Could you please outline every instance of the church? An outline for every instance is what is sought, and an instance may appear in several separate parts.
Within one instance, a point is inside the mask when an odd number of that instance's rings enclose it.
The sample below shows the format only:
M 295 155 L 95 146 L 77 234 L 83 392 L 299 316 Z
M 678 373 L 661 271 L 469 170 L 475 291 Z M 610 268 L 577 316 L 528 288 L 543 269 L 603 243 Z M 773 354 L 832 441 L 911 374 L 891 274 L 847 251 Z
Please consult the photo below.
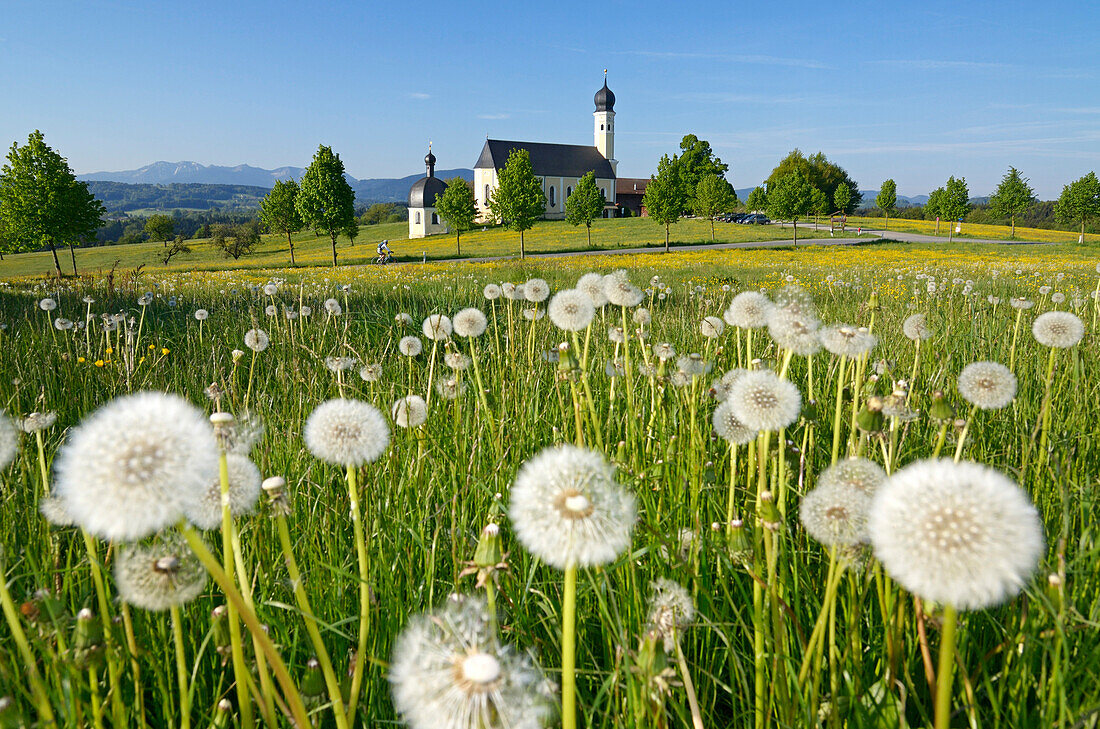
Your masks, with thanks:
M 615 94 L 608 88 L 605 75 L 604 85 L 594 96 L 594 142 L 592 146 L 487 139 L 474 168 L 474 193 L 480 221 L 492 220 L 488 202 L 498 183 L 498 176 L 513 149 L 528 150 L 534 173 L 539 180 L 546 200 L 544 218 L 549 219 L 565 219 L 565 202 L 583 175 L 594 171 L 597 185 L 603 191 L 605 202 L 604 217 L 616 217 L 621 211 L 616 199 L 616 179 L 617 161 L 614 157 Z M 446 184 L 434 177 L 435 156 L 428 150 L 426 177 L 415 182 L 409 194 L 409 238 L 418 238 L 448 230 L 437 217 L 434 207 L 435 196 L 441 194 Z

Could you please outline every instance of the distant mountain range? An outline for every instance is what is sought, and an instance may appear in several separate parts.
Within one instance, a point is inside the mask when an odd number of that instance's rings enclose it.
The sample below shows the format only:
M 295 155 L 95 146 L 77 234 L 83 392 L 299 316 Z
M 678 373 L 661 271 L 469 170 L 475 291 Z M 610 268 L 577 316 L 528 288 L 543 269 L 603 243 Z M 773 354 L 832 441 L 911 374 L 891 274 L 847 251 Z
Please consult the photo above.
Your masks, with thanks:
M 245 165 L 230 166 L 204 165 L 190 161 L 172 162 L 158 161 L 135 170 L 100 172 L 78 175 L 78 179 L 86 181 L 103 181 L 150 185 L 193 184 L 249 186 L 271 189 L 276 181 L 289 179 L 300 180 L 305 170 L 299 167 L 286 166 L 273 169 L 266 169 Z M 347 181 L 354 188 L 358 204 L 369 204 L 377 202 L 404 202 L 413 183 L 422 177 L 422 173 L 399 178 L 382 178 L 358 179 L 346 174 Z M 473 170 L 466 168 L 436 171 L 436 176 L 445 180 L 457 176 L 467 180 L 473 180 Z

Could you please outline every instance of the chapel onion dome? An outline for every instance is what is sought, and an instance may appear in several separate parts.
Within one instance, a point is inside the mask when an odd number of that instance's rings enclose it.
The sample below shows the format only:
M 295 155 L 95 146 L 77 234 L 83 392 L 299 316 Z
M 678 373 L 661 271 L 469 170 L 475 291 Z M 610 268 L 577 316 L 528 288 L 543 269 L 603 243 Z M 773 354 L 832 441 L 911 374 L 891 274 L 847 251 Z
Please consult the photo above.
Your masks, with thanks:
M 615 94 L 608 88 L 606 78 L 604 84 L 600 90 L 596 92 L 594 99 L 596 110 L 597 112 L 606 111 L 613 111 L 615 102 Z
M 413 184 L 408 195 L 408 208 L 426 208 L 435 207 L 437 197 L 442 195 L 446 188 L 446 183 L 433 176 L 422 178 Z
M 436 158 L 434 154 L 429 150 L 429 152 L 426 156 L 424 160 L 426 165 L 434 171 L 434 167 L 436 163 Z

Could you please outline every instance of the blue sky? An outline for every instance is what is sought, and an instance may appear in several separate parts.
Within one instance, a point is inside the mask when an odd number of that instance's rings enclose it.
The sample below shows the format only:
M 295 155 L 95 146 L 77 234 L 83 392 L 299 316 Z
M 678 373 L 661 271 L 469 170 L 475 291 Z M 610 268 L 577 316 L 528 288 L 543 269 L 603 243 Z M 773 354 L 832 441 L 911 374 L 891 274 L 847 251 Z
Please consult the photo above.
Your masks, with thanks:
M 678 2 L 351 2 L 185 2 L 0 0 L 0 142 L 9 145 L 38 127 L 78 172 L 130 169 L 158 160 L 305 167 L 319 143 L 332 145 L 354 177 L 392 177 L 418 172 L 429 137 L 442 168 L 473 166 L 485 137 L 592 144 L 592 94 L 601 86 L 604 67 L 618 99 L 616 150 L 621 176 L 649 176 L 662 154 L 675 152 L 685 132 L 707 139 L 731 169 L 728 177 L 739 188 L 758 184 L 790 149 L 825 152 L 867 190 L 893 176 L 901 194 L 924 194 L 953 174 L 965 176 L 974 195 L 989 193 L 1010 164 L 1020 169 L 1044 199 L 1055 198 L 1065 183 L 1100 167 L 1100 5 L 1091 0 L 1032 2 Z

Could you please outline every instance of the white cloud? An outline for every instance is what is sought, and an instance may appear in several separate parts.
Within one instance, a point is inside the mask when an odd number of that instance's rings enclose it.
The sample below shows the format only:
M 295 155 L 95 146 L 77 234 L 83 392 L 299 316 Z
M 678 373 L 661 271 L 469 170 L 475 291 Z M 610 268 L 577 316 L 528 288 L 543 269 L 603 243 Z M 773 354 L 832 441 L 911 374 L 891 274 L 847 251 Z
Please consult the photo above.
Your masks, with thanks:
M 478 114 L 478 119 L 493 120 L 501 120 L 510 118 L 511 115 L 507 113 L 487 113 L 483 114 Z
M 723 61 L 733 63 L 793 67 L 812 69 L 833 69 L 834 67 L 816 60 L 780 57 L 754 54 L 725 54 L 639 50 L 613 52 L 617 55 L 629 55 L 663 59 L 702 59 Z
M 408 95 L 410 98 L 418 100 L 426 100 L 431 98 L 430 94 L 422 92 L 410 92 Z

